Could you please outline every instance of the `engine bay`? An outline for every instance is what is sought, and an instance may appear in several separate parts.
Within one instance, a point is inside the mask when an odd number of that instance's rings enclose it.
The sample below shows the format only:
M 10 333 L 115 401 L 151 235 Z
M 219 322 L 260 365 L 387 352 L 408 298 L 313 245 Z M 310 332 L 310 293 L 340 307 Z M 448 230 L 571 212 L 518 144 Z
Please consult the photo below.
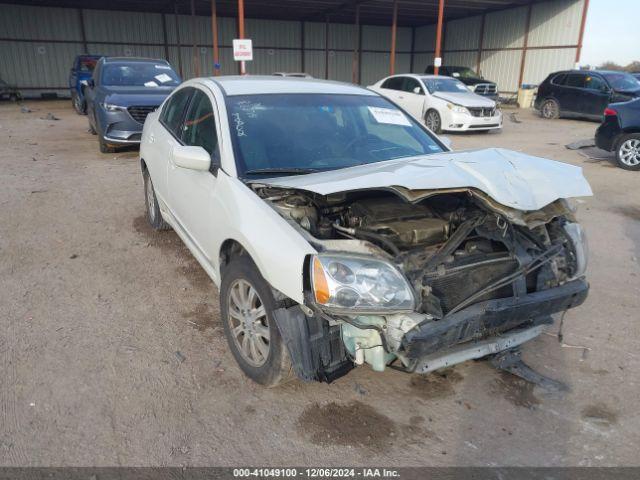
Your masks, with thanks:
M 466 192 L 436 194 L 412 203 L 391 191 L 377 190 L 348 192 L 324 196 L 300 190 L 254 185 L 254 191 L 306 235 L 308 240 L 321 251 L 330 243 L 332 250 L 339 240 L 357 240 L 367 245 L 398 267 L 410 282 L 419 301 L 417 311 L 439 319 L 481 301 L 543 290 L 560 285 L 573 277 L 580 268 L 573 240 L 564 227 L 573 217 L 566 203 L 555 204 L 551 214 L 532 213 L 536 220 L 528 225 L 518 225 L 508 220 L 505 215 Z

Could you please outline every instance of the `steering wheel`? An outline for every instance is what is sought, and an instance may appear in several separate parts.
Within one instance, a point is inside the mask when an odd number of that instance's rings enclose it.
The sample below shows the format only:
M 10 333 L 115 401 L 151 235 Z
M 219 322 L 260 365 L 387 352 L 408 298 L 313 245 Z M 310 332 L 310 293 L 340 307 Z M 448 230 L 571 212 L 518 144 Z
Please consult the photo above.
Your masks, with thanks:
M 341 155 L 348 151 L 357 144 L 366 141 L 374 140 L 378 140 L 377 136 L 367 133 L 356 136 L 350 140 L 345 146 L 340 153 Z

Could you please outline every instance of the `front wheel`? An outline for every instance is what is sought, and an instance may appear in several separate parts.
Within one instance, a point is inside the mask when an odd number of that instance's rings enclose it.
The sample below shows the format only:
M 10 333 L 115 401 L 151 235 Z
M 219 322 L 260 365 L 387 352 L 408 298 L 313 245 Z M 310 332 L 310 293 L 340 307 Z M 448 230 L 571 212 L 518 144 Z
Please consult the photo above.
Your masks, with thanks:
M 425 125 L 434 133 L 438 134 L 442 132 L 442 127 L 441 118 L 439 114 L 436 110 L 431 109 L 426 113 L 425 118 Z
M 628 170 L 636 171 L 640 170 L 640 134 L 636 133 L 624 135 L 617 143 L 615 152 L 616 154 L 616 160 L 619 167 Z
M 276 386 L 289 380 L 294 377 L 287 349 L 282 339 L 273 315 L 276 304 L 271 288 L 263 278 L 249 256 L 241 256 L 232 260 L 225 268 L 220 290 L 221 314 L 225 335 L 233 356 L 244 373 L 255 382 L 268 387 Z

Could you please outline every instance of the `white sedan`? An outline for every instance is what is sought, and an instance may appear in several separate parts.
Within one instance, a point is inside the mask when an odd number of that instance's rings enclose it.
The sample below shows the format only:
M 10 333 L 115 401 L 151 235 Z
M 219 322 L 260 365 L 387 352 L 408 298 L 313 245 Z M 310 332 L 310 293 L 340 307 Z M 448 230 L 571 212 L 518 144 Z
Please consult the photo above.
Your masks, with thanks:
M 428 128 L 436 133 L 447 131 L 453 132 L 498 130 L 502 128 L 502 114 L 495 101 L 474 93 L 465 85 L 457 79 L 444 76 L 422 75 L 405 74 L 388 77 L 368 87 L 385 96 L 397 104 L 417 119 L 423 121 Z
M 148 221 L 154 229 L 174 229 L 220 290 L 221 317 L 229 347 L 243 372 L 261 385 L 276 385 L 293 375 L 305 380 L 332 381 L 365 362 L 378 372 L 393 364 L 399 370 L 422 373 L 516 347 L 540 334 L 552 315 L 583 303 L 588 291 L 584 235 L 565 199 L 592 193 L 579 167 L 499 149 L 451 152 L 433 133 L 382 96 L 358 86 L 316 80 L 267 76 L 194 79 L 183 83 L 144 124 L 140 153 Z

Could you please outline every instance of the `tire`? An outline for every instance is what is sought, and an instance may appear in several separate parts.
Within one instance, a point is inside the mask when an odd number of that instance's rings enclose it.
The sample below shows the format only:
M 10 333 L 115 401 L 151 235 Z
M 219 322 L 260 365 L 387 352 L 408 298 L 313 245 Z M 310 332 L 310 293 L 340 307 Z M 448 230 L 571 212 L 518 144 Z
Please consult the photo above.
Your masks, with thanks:
M 640 133 L 624 134 L 616 143 L 615 153 L 617 165 L 621 168 L 627 170 L 636 171 L 640 170 Z
M 540 111 L 542 117 L 546 119 L 558 119 L 560 116 L 560 108 L 559 104 L 556 100 L 552 99 L 547 99 L 542 103 Z
M 77 92 L 73 92 L 72 95 L 72 104 L 74 109 L 78 115 L 85 115 L 86 113 L 86 102 L 80 98 Z
M 233 259 L 225 268 L 220 290 L 220 309 L 225 335 L 234 358 L 245 375 L 257 383 L 267 387 L 274 387 L 295 378 L 288 353 L 272 314 L 277 306 L 271 288 L 261 275 L 250 257 L 243 255 Z
M 433 133 L 438 134 L 442 132 L 442 123 L 441 118 L 438 112 L 433 109 L 431 109 L 426 112 L 425 117 L 425 124 Z
M 99 137 L 98 142 L 99 140 L 99 149 L 101 153 L 113 153 L 117 150 L 115 148 L 110 146 L 106 143 L 102 137 Z
M 172 229 L 170 225 L 164 221 L 157 199 L 151 178 L 146 168 L 143 172 L 143 179 L 145 196 L 146 216 L 147 220 L 152 228 L 157 231 L 167 230 Z

